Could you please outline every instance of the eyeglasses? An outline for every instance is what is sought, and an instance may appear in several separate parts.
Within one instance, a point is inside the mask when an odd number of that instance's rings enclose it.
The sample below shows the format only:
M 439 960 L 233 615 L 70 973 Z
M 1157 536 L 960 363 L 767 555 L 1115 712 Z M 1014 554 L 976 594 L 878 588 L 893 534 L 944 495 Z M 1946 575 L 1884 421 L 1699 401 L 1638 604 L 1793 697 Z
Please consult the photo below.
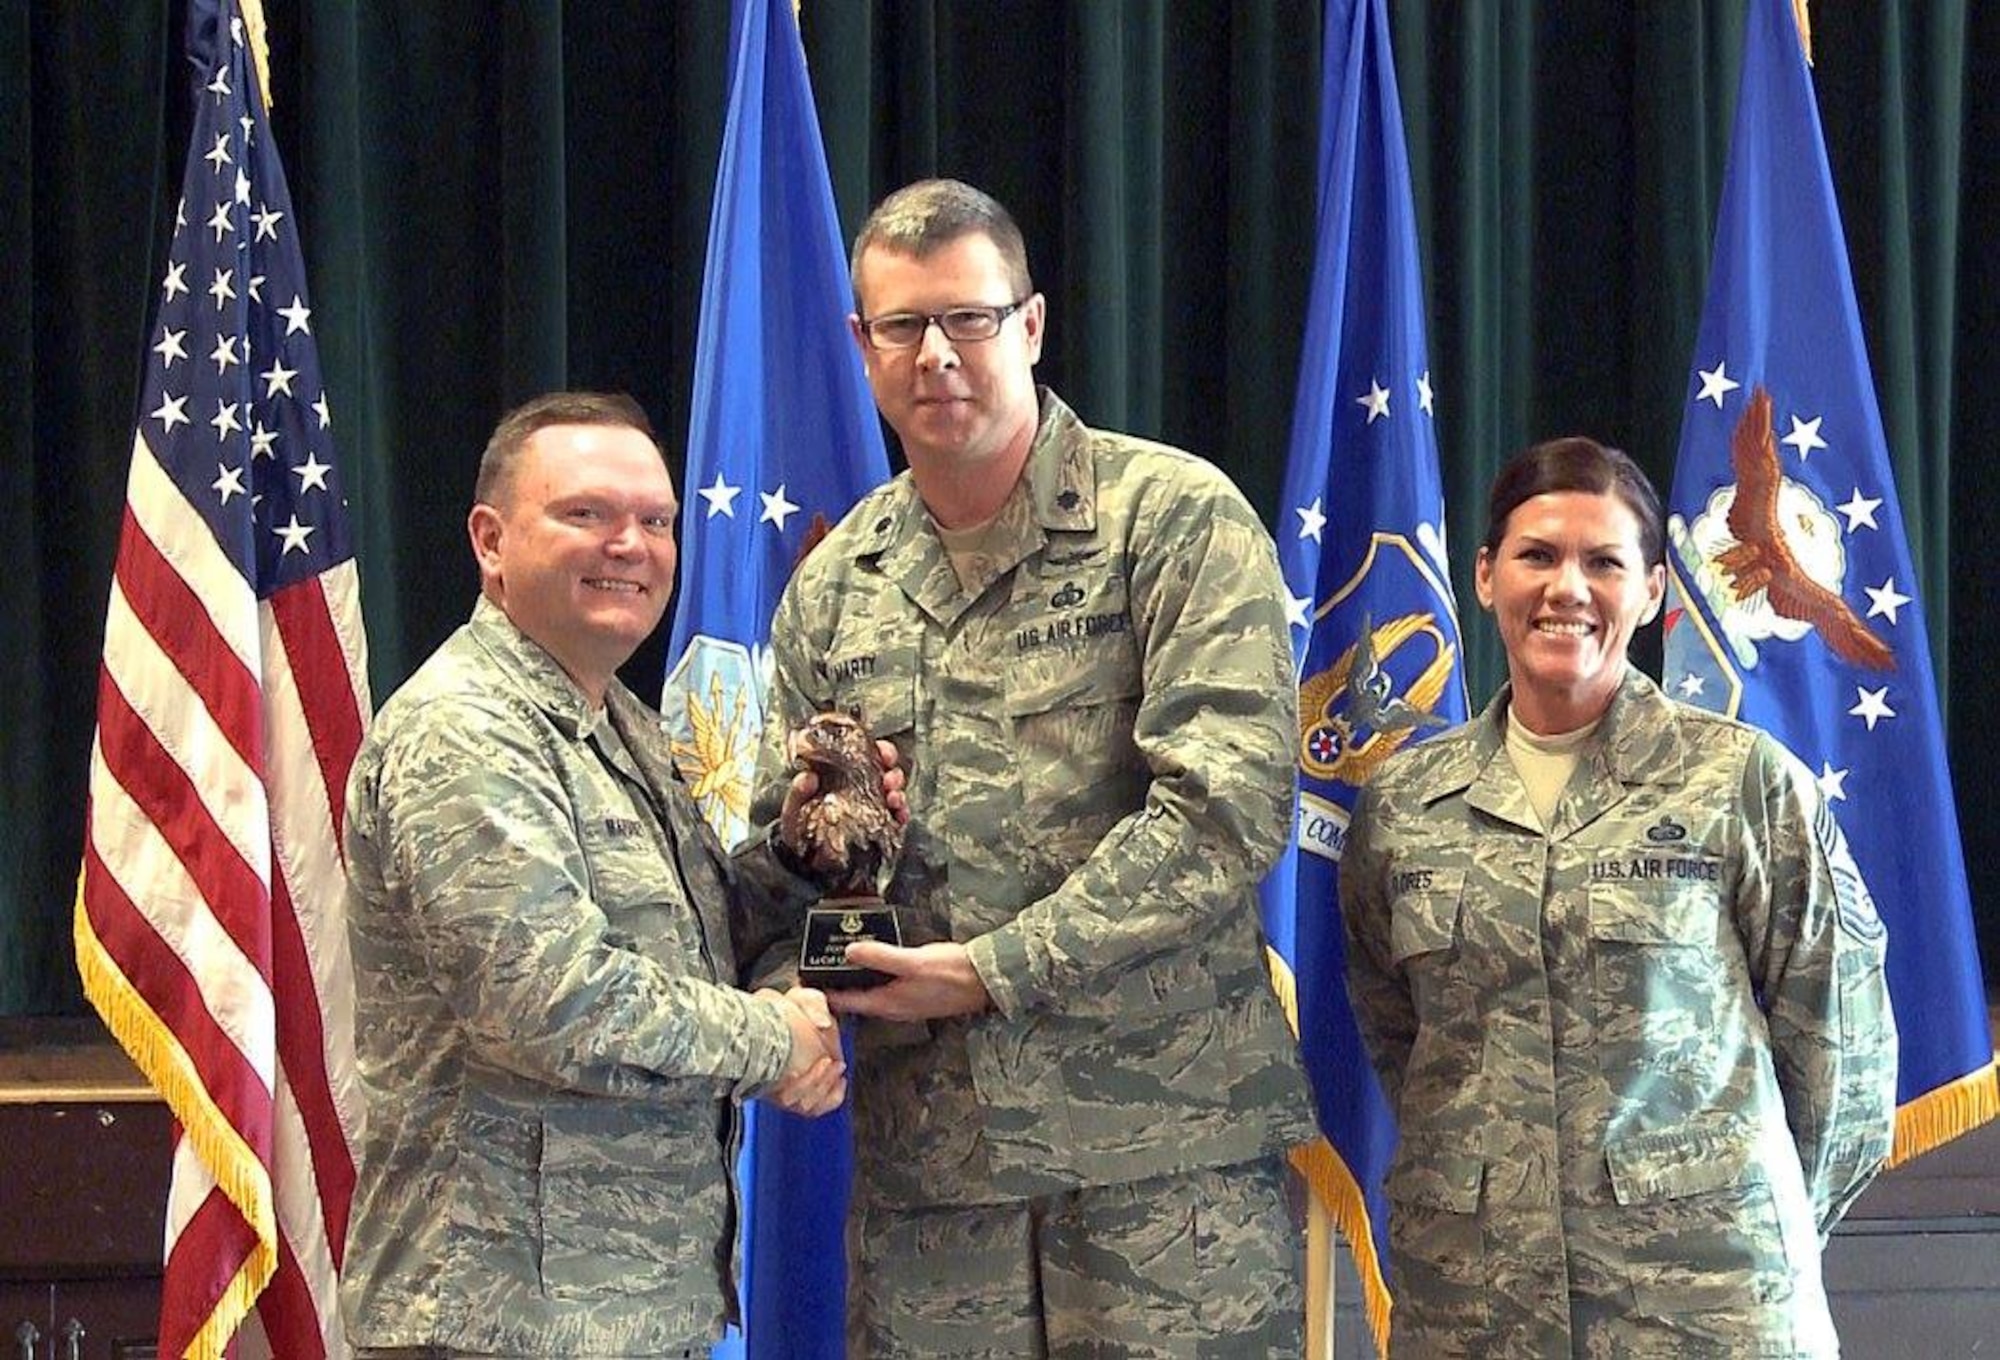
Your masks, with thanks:
M 1031 299 L 1023 298 L 1002 306 L 958 306 L 937 314 L 895 313 L 859 320 L 859 326 L 872 347 L 881 350 L 901 350 L 920 346 L 930 325 L 937 325 L 947 340 L 956 343 L 976 343 L 994 338 L 1008 318 L 1023 307 Z

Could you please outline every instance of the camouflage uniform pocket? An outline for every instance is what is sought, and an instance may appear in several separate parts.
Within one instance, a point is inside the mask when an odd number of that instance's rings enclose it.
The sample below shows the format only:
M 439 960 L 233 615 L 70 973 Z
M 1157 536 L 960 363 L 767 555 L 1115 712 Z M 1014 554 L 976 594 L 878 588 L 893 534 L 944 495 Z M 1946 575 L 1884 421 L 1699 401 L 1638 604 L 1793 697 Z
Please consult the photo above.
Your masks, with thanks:
M 1721 1069 L 1726 1017 L 1736 1012 L 1729 1000 L 1751 992 L 1746 959 L 1714 886 L 1699 883 L 1602 881 L 1589 885 L 1588 918 L 1595 991 L 1591 1001 L 1600 1066 L 1620 1085 L 1644 1079 L 1671 1084 L 1657 1099 L 1674 1108 L 1699 1108 Z
M 856 714 L 875 737 L 892 739 L 899 733 L 907 734 L 914 725 L 914 698 L 911 678 L 907 674 L 872 677 L 836 686 L 835 707 Z M 907 743 L 898 741 L 899 748 Z
M 1485 1328 L 1488 1322 L 1487 1265 L 1483 1225 L 1479 1210 L 1487 1172 L 1483 1156 L 1465 1149 L 1472 1135 L 1460 1140 L 1406 1133 L 1384 1186 L 1390 1205 L 1390 1232 L 1397 1292 L 1407 1307 L 1399 1307 L 1396 1323 L 1399 1342 L 1413 1344 L 1421 1354 L 1423 1335 L 1458 1336 Z
M 1465 874 L 1463 869 L 1402 870 L 1392 875 L 1392 882 L 1405 876 L 1415 881 L 1412 887 L 1396 892 L 1391 903 L 1390 944 L 1392 962 L 1402 967 L 1425 956 L 1457 950 L 1461 936 L 1462 893 Z
M 550 1299 L 579 1303 L 620 1295 L 656 1294 L 668 1300 L 713 1286 L 715 1254 L 727 1214 L 727 1193 L 710 1115 L 678 1121 L 670 1111 L 609 1106 L 591 1111 L 551 1110 L 545 1115 L 537 1191 L 541 1236 L 541 1271 L 543 1290 Z
M 1607 1169 L 1619 1211 L 1617 1230 L 1623 1242 L 1628 1278 L 1639 1312 L 1655 1316 L 1712 1314 L 1703 1327 L 1720 1326 L 1734 1315 L 1749 1336 L 1768 1333 L 1771 1310 L 1789 1298 L 1793 1287 L 1775 1200 L 1749 1129 L 1672 1128 L 1621 1138 L 1606 1148 Z

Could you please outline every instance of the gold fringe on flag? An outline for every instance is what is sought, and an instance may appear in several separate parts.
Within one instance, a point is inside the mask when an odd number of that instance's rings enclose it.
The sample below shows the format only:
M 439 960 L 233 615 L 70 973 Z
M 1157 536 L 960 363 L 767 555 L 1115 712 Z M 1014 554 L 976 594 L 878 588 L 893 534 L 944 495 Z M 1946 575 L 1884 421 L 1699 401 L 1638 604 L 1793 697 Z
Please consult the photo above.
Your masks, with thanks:
M 1375 1247 L 1372 1225 L 1362 1190 L 1348 1165 L 1323 1137 L 1290 1152 L 1290 1161 L 1306 1180 L 1313 1193 L 1346 1242 L 1361 1285 L 1363 1308 L 1378 1355 L 1387 1355 L 1393 1303 Z M 1266 959 L 1274 990 L 1296 1037 L 1299 1028 L 1296 983 L 1288 964 L 1267 946 Z
M 1990 1061 L 1986 1066 L 1898 1107 L 1894 1143 L 1888 1165 L 1894 1168 L 2000 1115 L 2000 1065 Z
M 256 1235 L 257 1242 L 185 1351 L 190 1360 L 221 1360 L 232 1338 L 277 1269 L 274 1193 L 267 1169 L 215 1104 L 178 1039 L 137 990 L 96 935 L 89 916 L 80 875 L 73 925 L 78 967 L 86 995 L 110 1030 L 169 1108 L 207 1170 Z

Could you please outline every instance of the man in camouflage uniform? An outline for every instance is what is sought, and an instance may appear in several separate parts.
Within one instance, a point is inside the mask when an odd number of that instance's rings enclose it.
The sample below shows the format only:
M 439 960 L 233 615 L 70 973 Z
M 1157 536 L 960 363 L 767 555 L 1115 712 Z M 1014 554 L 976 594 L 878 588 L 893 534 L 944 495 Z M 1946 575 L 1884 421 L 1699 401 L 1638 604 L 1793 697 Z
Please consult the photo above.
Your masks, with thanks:
M 855 333 L 878 406 L 899 435 L 911 470 L 865 498 L 800 567 L 773 622 L 777 710 L 793 723 L 822 705 L 855 706 L 910 762 L 912 823 L 889 897 L 900 905 L 906 946 L 854 945 L 848 957 L 893 979 L 833 1002 L 855 1016 L 855 1200 L 850 1222 L 850 1357 L 1296 1356 L 1301 1339 L 1297 1239 L 1285 1202 L 1283 1148 L 1312 1136 L 1309 1100 L 1292 1037 L 1266 974 L 1255 887 L 1284 843 L 1292 802 L 1295 687 L 1274 550 L 1254 511 L 1215 469 L 1179 451 L 1088 427 L 1032 379 L 1046 324 L 1018 230 L 998 203 L 964 184 L 931 180 L 895 193 L 872 214 L 854 249 Z M 768 743 L 761 815 L 770 816 L 785 770 L 777 742 Z
M 1885 931 L 1812 775 L 1767 733 L 1668 700 L 1650 680 L 1628 668 L 1545 828 L 1506 752 L 1507 688 L 1476 721 L 1397 755 L 1360 795 L 1339 875 L 1352 1000 L 1403 1136 L 1387 1178 L 1396 1295 L 1393 1356 L 1831 1357 L 1838 1351 L 1818 1268 L 1824 1237 L 1887 1157 L 1894 1125 L 1896 1041 L 1883 972 Z
M 762 894 L 800 910 L 814 891 L 761 854 L 732 864 L 678 782 L 658 719 L 617 681 L 614 670 L 657 625 L 674 583 L 674 492 L 642 412 L 629 399 L 559 393 L 529 403 L 502 420 L 485 453 L 469 527 L 483 590 L 472 616 L 382 709 L 351 772 L 346 822 L 359 1072 L 367 1107 L 341 1297 L 349 1336 L 365 1355 L 703 1356 L 735 1306 L 731 1169 L 738 1142 L 737 1102 L 768 1090 L 804 1114 L 829 1110 L 844 1096 L 836 1033 L 817 993 L 737 992 L 730 909 Z

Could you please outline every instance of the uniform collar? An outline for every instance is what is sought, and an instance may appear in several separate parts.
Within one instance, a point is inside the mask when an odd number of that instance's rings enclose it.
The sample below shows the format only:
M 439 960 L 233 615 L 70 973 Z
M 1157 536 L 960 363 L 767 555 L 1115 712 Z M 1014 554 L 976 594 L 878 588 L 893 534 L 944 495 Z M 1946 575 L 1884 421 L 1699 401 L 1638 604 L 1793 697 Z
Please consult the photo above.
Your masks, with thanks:
M 987 546 L 997 578 L 1044 548 L 1050 532 L 1090 532 L 1096 528 L 1096 470 L 1092 459 L 1089 429 L 1053 391 L 1043 387 L 1037 426 L 1021 482 L 995 517 L 995 537 Z M 978 590 L 966 594 L 907 470 L 861 508 L 851 553 L 856 563 L 872 562 L 882 574 L 897 582 L 913 602 L 940 622 L 949 624 L 970 605 Z
M 572 740 L 588 735 L 605 719 L 605 711 L 593 707 L 587 697 L 549 652 L 521 631 L 500 607 L 482 594 L 476 602 L 468 627 L 475 642 L 490 656 L 498 669 Z M 611 681 L 610 690 L 623 688 L 615 678 Z
M 1690 754 L 1673 704 L 1648 677 L 1628 663 L 1619 687 L 1598 728 L 1578 752 L 1580 770 L 1587 772 L 1583 786 L 1573 782 L 1558 816 L 1576 826 L 1585 825 L 1638 786 L 1676 787 L 1686 782 Z M 1462 792 L 1473 806 L 1528 826 L 1536 825 L 1519 780 L 1505 754 L 1505 725 L 1512 685 L 1505 684 L 1473 723 L 1467 738 L 1454 743 L 1448 754 L 1429 769 L 1419 794 L 1426 805 Z

